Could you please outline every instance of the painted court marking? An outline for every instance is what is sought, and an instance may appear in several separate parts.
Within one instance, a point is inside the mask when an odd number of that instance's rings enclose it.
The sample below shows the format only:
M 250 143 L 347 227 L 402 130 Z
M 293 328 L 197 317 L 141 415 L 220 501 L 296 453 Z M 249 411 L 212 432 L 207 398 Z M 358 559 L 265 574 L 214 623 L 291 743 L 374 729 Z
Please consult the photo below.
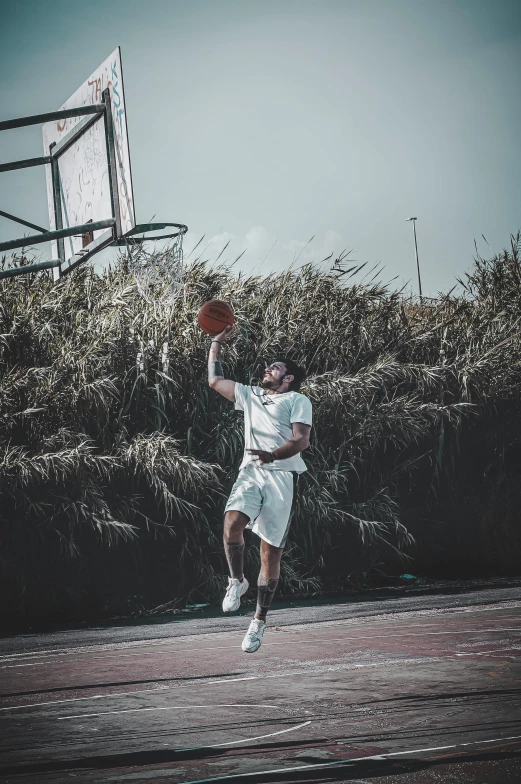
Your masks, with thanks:
M 245 704 L 228 704 L 206 705 L 196 705 L 176 706 L 156 707 L 129 709 L 114 711 L 87 713 L 76 715 L 57 717 L 57 720 L 69 720 L 73 719 L 130 713 L 175 710 L 210 709 L 220 707 L 249 708 L 268 708 L 282 710 L 279 706 L 264 704 L 254 704 L 249 703 Z
M 295 731 L 307 725 L 311 724 L 311 719 L 303 723 L 283 730 L 268 734 L 245 739 L 236 741 L 232 741 L 220 744 L 215 744 L 210 746 L 204 747 L 198 747 L 201 748 L 219 748 L 224 746 L 235 745 L 249 742 L 290 732 Z M 197 749 L 187 749 L 188 751 L 199 750 Z M 186 751 L 186 749 L 183 749 L 179 751 Z
M 135 691 L 113 693 L 102 695 L 93 695 L 86 697 L 52 701 L 0 708 L 0 712 L 43 707 L 70 702 L 85 701 L 92 699 L 106 699 L 130 696 L 137 694 L 145 694 L 171 690 L 177 688 L 187 688 L 199 685 L 219 684 L 226 684 L 231 682 L 249 680 L 262 680 L 285 677 L 289 674 L 296 677 L 303 676 L 312 677 L 316 674 L 323 674 L 327 672 L 335 672 L 343 670 L 385 667 L 388 666 L 421 664 L 425 662 L 425 658 L 403 659 L 365 664 L 339 664 L 322 666 L 313 671 L 306 669 L 289 672 L 285 671 L 271 675 L 251 676 L 247 678 L 230 679 L 219 681 L 199 681 L 195 683 L 174 685 Z M 442 661 L 443 657 L 429 657 L 429 662 Z M 103 714 L 82 714 L 83 716 L 90 715 L 105 715 Z
M 193 684 L 177 684 L 174 686 L 164 686 L 153 688 L 124 692 L 118 692 L 100 695 L 94 695 L 78 698 L 73 698 L 36 703 L 15 706 L 1 707 L 0 711 L 6 711 L 17 710 L 27 708 L 36 708 L 44 706 L 96 699 L 108 699 L 112 697 L 131 696 L 131 695 L 170 690 L 176 687 L 181 688 L 187 687 Z M 238 681 L 257 680 L 256 676 L 248 676 L 239 678 L 222 680 L 204 681 L 204 685 L 219 684 L 224 684 Z
M 321 637 L 302 638 L 297 632 L 293 638 L 285 636 L 282 641 L 265 642 L 263 648 L 282 645 L 291 646 L 292 641 L 298 648 L 299 643 L 308 647 L 340 642 L 345 643 L 346 647 L 355 644 L 363 645 L 366 641 L 383 639 L 423 637 L 427 639 L 435 636 L 443 638 L 438 642 L 433 643 L 434 648 L 438 645 L 444 649 L 448 642 L 449 657 L 475 656 L 492 654 L 497 652 L 512 651 L 512 658 L 516 655 L 514 651 L 520 650 L 513 646 L 519 642 L 517 635 L 521 634 L 521 627 L 486 628 L 465 630 L 444 631 L 404 632 L 388 634 L 364 634 L 364 627 L 353 629 L 350 623 L 351 628 L 347 629 L 347 635 L 340 638 L 333 638 L 329 639 Z M 176 683 L 172 685 L 143 689 L 131 692 L 123 692 L 108 694 L 99 694 L 78 698 L 74 698 L 0 708 L 0 712 L 40 707 L 92 699 L 116 699 L 137 694 L 145 694 L 194 686 L 198 686 L 217 685 L 236 682 L 278 677 L 287 677 L 288 675 L 313 677 L 325 671 L 341 669 L 355 669 L 371 667 L 387 667 L 396 664 L 404 664 L 408 665 L 422 660 L 416 657 L 404 660 L 391 660 L 391 652 L 387 652 L 387 661 L 372 663 L 363 663 L 356 665 L 349 663 L 347 667 L 343 665 L 325 666 L 316 668 L 315 663 L 311 662 L 313 669 L 308 668 L 288 673 L 287 671 L 263 676 L 252 676 L 211 680 L 202 679 L 196 682 L 182 683 Z M 187 781 L 181 784 L 206 784 L 234 779 L 250 778 L 256 775 L 260 784 L 263 776 L 331 767 L 341 765 L 352 766 L 361 761 L 382 760 L 402 755 L 426 753 L 450 750 L 466 747 L 475 747 L 493 744 L 505 745 L 509 740 L 518 743 L 521 739 L 521 735 L 504 738 L 497 738 L 489 740 L 460 743 L 428 748 L 405 750 L 355 758 L 308 764 L 285 768 L 244 773 L 237 772 L 233 774 L 197 780 Z M 113 653 L 114 648 L 110 649 L 111 653 L 104 656 L 100 655 L 100 648 L 96 647 L 88 651 L 81 651 L 74 650 L 65 655 L 76 655 L 79 659 L 83 654 L 88 660 L 92 658 L 96 659 L 143 656 L 161 656 L 165 654 L 181 656 L 186 652 L 207 652 L 225 650 L 238 650 L 236 645 L 191 648 L 175 647 L 175 637 L 152 644 L 161 647 L 169 646 L 168 650 L 157 649 L 153 651 L 147 651 L 131 652 L 119 654 Z M 258 707 L 270 709 L 285 710 L 279 706 L 263 704 L 259 705 L 241 704 L 193 705 L 157 707 L 146 707 L 135 709 L 127 709 L 62 716 L 50 716 L 59 720 L 73 720 L 129 713 L 176 710 L 192 710 L 201 709 L 210 710 L 217 707 L 232 708 L 247 708 Z M 493 643 L 493 638 L 486 640 L 478 639 L 471 641 L 467 638 L 458 637 L 451 643 L 442 637 L 449 635 L 466 635 L 473 634 L 478 636 L 495 634 L 507 632 L 516 634 L 512 647 L 485 651 L 470 651 L 460 652 L 456 649 Z M 252 743 L 257 740 L 297 731 L 313 722 L 309 720 L 304 723 L 288 727 L 282 730 L 250 738 L 207 746 L 197 747 L 203 749 L 217 748 Z M 14 664 L 0 667 L 2 669 L 16 667 L 39 666 L 54 663 L 48 659 L 54 654 L 46 653 L 24 654 L 28 658 L 33 655 L 37 657 L 46 657 L 47 661 Z M 438 655 L 428 657 L 430 661 L 440 661 L 444 659 Z M 495 644 L 507 643 L 514 635 L 502 640 L 496 640 Z M 271 724 L 286 723 L 272 716 Z M 82 662 L 72 662 L 67 663 L 74 667 L 82 667 Z M 227 632 L 220 637 L 227 637 L 234 632 Z M 351 649 L 346 652 L 347 656 L 353 653 Z M 335 622 L 328 627 L 341 625 Z M 99 684 L 98 688 L 106 688 L 103 684 Z M 283 655 L 274 651 L 274 656 Z M 178 749 L 179 752 L 193 749 Z M 128 662 L 128 667 L 136 666 Z M 57 687 L 55 691 L 59 692 L 61 688 Z M 383 622 L 377 618 L 376 622 Z M 42 714 L 46 717 L 50 714 Z M 21 674 L 22 678 L 27 677 Z
M 97 699 L 107 699 L 152 693 L 180 688 L 187 688 L 199 685 L 218 685 L 236 682 L 270 678 L 285 677 L 286 672 L 269 675 L 240 677 L 232 679 L 202 680 L 195 683 L 179 684 L 139 690 L 92 695 L 82 697 L 13 706 L 0 707 L 0 712 L 37 708 L 60 704 Z M 331 665 L 320 668 L 320 672 L 335 671 L 339 669 L 357 669 L 390 666 L 397 664 L 409 664 L 421 662 L 420 658 L 363 664 Z M 471 656 L 486 655 L 497 652 L 501 652 L 506 656 L 505 651 L 516 651 L 520 649 L 513 646 L 507 648 L 495 649 L 491 651 L 449 652 L 448 656 Z M 291 674 L 296 676 L 312 675 L 308 668 Z M 438 661 L 444 658 L 439 656 L 429 656 L 429 661 Z M 501 629 L 496 631 L 517 631 L 517 629 Z M 475 633 L 475 630 L 457 632 L 460 633 Z M 321 642 L 329 642 L 337 640 L 322 640 Z M 510 657 L 515 657 L 516 653 L 511 653 Z M 441 632 L 438 634 L 446 634 L 451 632 Z M 55 691 L 60 691 L 59 686 Z
M 297 771 L 331 767 L 340 765 L 349 766 L 355 763 L 367 760 L 384 760 L 390 757 L 412 754 L 416 754 L 443 750 L 454 749 L 462 747 L 475 746 L 480 744 L 503 743 L 510 741 L 521 740 L 521 736 L 512 736 L 505 738 L 499 738 L 481 741 L 454 744 L 437 747 L 405 750 L 356 758 L 350 758 L 328 762 L 299 766 L 245 773 L 236 773 L 229 775 L 182 782 L 179 784 L 207 784 L 207 782 L 211 782 L 242 778 L 249 778 L 257 776 L 269 776 L 278 773 L 285 773 Z
M 487 655 L 493 653 L 499 652 L 514 651 L 519 651 L 520 649 L 514 646 L 510 646 L 506 648 L 477 652 L 478 651 L 470 652 L 457 652 L 453 655 L 458 656 L 472 656 Z
M 409 637 L 420 637 L 478 633 L 485 634 L 498 633 L 504 631 L 511 631 L 521 634 L 521 627 L 509 627 L 511 628 L 461 630 L 434 632 L 402 632 L 397 634 L 377 635 L 361 635 L 355 639 L 347 637 L 337 638 L 322 638 L 298 639 L 300 643 L 309 645 L 314 643 L 318 645 L 329 642 L 357 642 L 361 639 L 365 640 L 376 639 L 387 639 Z M 164 651 L 121 653 L 102 655 L 93 650 L 91 658 L 100 659 L 115 658 L 119 659 L 125 657 L 151 655 L 171 655 L 175 653 L 196 652 L 203 653 L 215 650 L 237 650 L 237 645 L 231 646 L 221 646 L 186 648 L 177 648 L 173 645 Z M 17 664 L 1 665 L 0 669 L 53 665 L 53 661 L 43 661 Z M 264 642 L 263 648 L 288 644 L 288 639 L 278 642 Z M 57 655 L 74 655 L 74 651 L 69 653 Z M 77 655 L 87 655 L 86 652 L 81 652 Z M 40 654 L 45 657 L 51 654 Z
M 498 610 L 521 609 L 521 602 L 515 598 L 482 605 L 445 608 L 441 611 L 431 610 L 412 610 L 400 612 L 387 613 L 336 620 L 303 624 L 291 624 L 284 627 L 285 633 L 297 633 L 304 627 L 311 630 L 316 629 L 358 625 L 363 626 L 367 624 L 382 623 L 392 621 L 394 625 L 399 626 L 401 621 L 406 624 L 411 620 L 429 617 L 438 618 L 442 615 L 456 615 L 487 612 Z M 52 649 L 42 652 L 36 651 L 0 656 L 0 661 L 5 661 L 40 656 L 65 656 L 95 653 L 104 650 L 108 651 L 136 647 L 150 647 L 167 644 L 167 640 L 186 639 L 194 640 L 207 635 L 186 635 L 182 637 L 158 638 L 147 640 L 124 641 L 117 643 L 109 643 L 87 646 L 78 646 L 72 649 Z M 218 638 L 227 636 L 230 632 L 212 632 L 211 636 Z

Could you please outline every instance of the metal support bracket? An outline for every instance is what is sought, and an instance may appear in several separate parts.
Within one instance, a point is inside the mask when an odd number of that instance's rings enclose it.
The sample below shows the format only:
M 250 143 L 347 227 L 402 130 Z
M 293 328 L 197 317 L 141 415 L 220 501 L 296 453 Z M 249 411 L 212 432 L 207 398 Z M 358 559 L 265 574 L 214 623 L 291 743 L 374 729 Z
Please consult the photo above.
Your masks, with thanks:
M 114 129 L 110 93 L 105 89 L 103 96 L 103 103 L 31 116 L 9 121 L 0 122 L 0 131 L 75 117 L 84 117 L 59 142 L 51 145 L 47 156 L 0 164 L 0 172 L 42 165 L 50 164 L 52 173 L 55 230 L 48 231 L 37 225 L 1 210 L 0 215 L 41 233 L 0 243 L 0 252 L 26 247 L 51 241 L 57 241 L 59 259 L 0 270 L 0 279 L 45 269 L 53 269 L 55 279 L 84 261 L 103 248 L 110 245 L 125 246 L 144 242 L 175 238 L 185 234 L 188 229 L 187 225 L 167 222 L 140 224 L 124 234 L 120 219 L 117 165 L 117 150 Z M 62 200 L 59 165 L 59 157 L 103 115 L 105 122 L 105 133 L 107 149 L 112 216 L 107 219 L 65 228 L 63 226 Z M 66 261 L 65 254 L 64 238 L 79 235 L 91 234 L 104 229 L 103 233 Z M 148 233 L 162 230 L 168 228 L 176 230 L 156 237 L 146 237 Z
M 16 249 L 53 240 L 57 240 L 60 268 L 55 264 L 49 265 L 56 268 L 58 278 L 61 266 L 65 264 L 65 250 L 63 238 L 69 236 L 115 226 L 114 211 L 111 220 L 99 221 L 94 224 L 76 226 L 65 229 L 63 227 L 59 166 L 59 157 L 75 142 L 77 138 L 106 113 L 106 104 L 95 104 L 1 122 L 0 131 L 6 130 L 75 117 L 84 117 L 59 143 L 51 145 L 49 155 L 0 164 L 0 173 L 30 167 L 50 164 L 52 169 L 54 209 L 56 231 L 47 231 L 34 224 L 0 210 L 1 215 L 40 232 L 40 236 L 19 238 L 11 241 L 0 243 L 0 251 Z
M 30 228 L 34 229 L 40 232 L 45 232 L 48 230 L 41 227 L 4 211 L 0 210 L 0 215 L 8 219 L 26 226 Z

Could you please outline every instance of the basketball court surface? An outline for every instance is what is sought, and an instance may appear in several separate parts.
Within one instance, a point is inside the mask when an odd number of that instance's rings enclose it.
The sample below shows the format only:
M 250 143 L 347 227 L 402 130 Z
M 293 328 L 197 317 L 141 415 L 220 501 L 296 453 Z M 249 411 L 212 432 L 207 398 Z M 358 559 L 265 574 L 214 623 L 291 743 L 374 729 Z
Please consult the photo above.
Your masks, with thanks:
M 366 603 L 353 601 L 312 607 L 275 605 L 261 649 L 251 656 L 239 648 L 251 612 L 249 607 L 232 617 L 198 617 L 138 626 L 109 627 L 3 639 L 0 648 L 2 782 L 253 782 L 433 782 L 519 782 L 521 772 L 521 587 Z

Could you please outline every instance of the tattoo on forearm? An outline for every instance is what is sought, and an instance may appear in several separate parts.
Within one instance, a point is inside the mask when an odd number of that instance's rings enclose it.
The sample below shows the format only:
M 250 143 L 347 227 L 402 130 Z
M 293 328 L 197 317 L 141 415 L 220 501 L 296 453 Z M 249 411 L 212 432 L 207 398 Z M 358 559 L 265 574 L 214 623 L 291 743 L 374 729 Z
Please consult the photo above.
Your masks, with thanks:
M 268 611 L 270 607 L 279 582 L 278 579 L 267 578 L 259 574 L 257 586 L 257 604 L 255 616 L 261 620 L 265 620 Z
M 209 381 L 210 381 L 217 377 L 221 377 L 224 375 L 222 366 L 220 360 L 209 360 L 208 365 L 208 377 Z
M 243 579 L 244 559 L 244 554 L 245 546 L 244 542 L 239 543 L 233 542 L 229 542 L 225 540 L 224 543 L 225 552 L 229 567 L 231 578 Z

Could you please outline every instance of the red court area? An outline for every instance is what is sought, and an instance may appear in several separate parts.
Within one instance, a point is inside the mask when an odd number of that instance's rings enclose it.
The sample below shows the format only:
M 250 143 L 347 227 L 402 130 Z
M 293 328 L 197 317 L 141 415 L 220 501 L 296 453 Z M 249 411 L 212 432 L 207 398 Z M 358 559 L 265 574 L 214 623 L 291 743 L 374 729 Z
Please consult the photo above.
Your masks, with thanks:
M 433 782 L 521 782 L 521 606 L 514 601 L 503 606 L 409 613 L 267 629 L 261 649 L 251 656 L 240 651 L 243 632 L 234 631 L 2 656 L 0 663 L 1 693 L 0 727 L 2 751 L 0 774 L 1 782 L 236 782 Z

